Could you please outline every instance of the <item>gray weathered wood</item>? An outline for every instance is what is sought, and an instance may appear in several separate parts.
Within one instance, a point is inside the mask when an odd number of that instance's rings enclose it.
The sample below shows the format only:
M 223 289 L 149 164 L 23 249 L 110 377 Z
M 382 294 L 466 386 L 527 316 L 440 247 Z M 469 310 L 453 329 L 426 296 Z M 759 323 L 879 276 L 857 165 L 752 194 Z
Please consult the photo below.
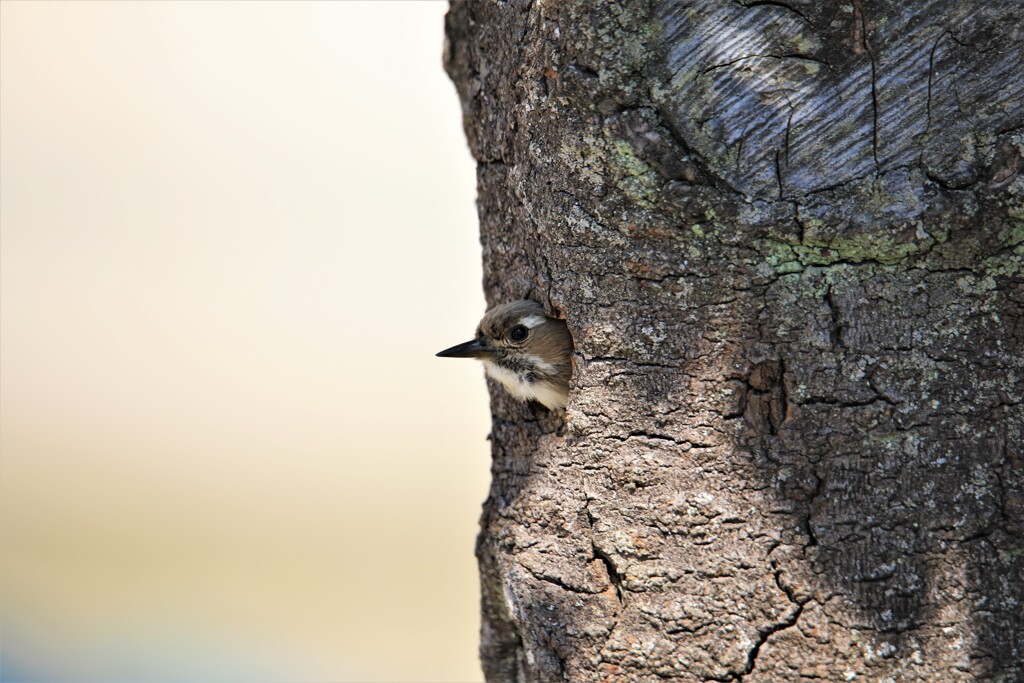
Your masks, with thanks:
M 1024 5 L 1018 0 L 677 2 L 493 1 L 454 2 L 447 21 L 446 65 L 463 101 L 466 134 L 479 167 L 479 209 L 488 301 L 533 297 L 568 321 L 576 346 L 574 381 L 565 417 L 531 411 L 492 387 L 494 477 L 478 543 L 483 593 L 482 661 L 489 681 L 794 681 L 1024 681 L 1024 270 Z

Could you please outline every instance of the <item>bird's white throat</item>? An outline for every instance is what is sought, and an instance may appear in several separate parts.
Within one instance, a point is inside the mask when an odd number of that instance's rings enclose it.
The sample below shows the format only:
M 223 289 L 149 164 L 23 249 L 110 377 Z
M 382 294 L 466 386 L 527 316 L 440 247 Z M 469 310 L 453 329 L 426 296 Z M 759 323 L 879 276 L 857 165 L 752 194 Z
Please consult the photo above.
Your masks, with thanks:
M 565 409 L 567 402 L 567 395 L 550 382 L 539 377 L 532 382 L 527 381 L 524 377 L 488 359 L 484 359 L 483 363 L 487 374 L 502 384 L 510 394 L 523 401 L 535 400 L 550 409 Z M 548 368 L 552 367 L 545 363 Z

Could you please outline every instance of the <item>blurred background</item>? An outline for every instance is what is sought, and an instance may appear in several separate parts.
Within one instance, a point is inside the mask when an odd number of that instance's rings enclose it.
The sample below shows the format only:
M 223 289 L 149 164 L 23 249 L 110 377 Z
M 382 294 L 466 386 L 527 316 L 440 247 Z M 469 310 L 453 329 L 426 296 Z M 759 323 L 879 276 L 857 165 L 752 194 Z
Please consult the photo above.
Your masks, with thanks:
M 478 591 L 473 545 L 489 470 L 487 393 L 478 365 L 434 358 L 434 352 L 469 338 L 484 307 L 474 203 L 474 167 L 463 139 L 458 99 L 441 66 L 445 2 L 4 2 L 0 2 L 0 676 L 3 681 L 477 681 L 477 665 Z

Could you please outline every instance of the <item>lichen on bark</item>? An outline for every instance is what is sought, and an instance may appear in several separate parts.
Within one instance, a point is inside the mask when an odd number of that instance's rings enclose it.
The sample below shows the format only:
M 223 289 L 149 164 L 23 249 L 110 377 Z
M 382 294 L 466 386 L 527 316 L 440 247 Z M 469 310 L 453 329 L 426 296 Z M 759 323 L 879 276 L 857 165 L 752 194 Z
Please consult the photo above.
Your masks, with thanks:
M 1014 0 L 896 4 L 875 0 L 837 2 L 469 1 L 451 4 L 444 61 L 462 100 L 467 139 L 477 162 L 485 292 L 490 303 L 530 296 L 567 320 L 575 340 L 575 372 L 566 414 L 535 412 L 492 389 L 493 483 L 481 518 L 482 662 L 489 681 L 778 681 L 783 680 L 1012 681 L 1024 679 L 1024 406 L 1024 32 L 1024 9 Z

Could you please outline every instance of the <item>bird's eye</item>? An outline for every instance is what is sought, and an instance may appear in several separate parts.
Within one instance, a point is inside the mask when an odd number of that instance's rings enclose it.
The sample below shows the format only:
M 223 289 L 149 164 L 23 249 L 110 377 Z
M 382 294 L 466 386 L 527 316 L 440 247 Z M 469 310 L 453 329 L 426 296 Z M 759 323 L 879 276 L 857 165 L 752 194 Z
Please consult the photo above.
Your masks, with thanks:
M 528 328 L 522 325 L 518 325 L 513 327 L 509 334 L 509 338 L 513 341 L 519 342 L 524 340 L 528 336 L 529 332 Z

